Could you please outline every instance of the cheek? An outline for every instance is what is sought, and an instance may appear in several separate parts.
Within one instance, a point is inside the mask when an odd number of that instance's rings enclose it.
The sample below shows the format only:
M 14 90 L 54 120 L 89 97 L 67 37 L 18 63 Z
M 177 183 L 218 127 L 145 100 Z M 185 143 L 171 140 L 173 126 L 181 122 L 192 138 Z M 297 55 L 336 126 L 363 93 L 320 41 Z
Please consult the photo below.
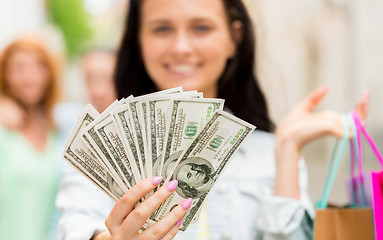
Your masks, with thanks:
M 46 90 L 50 84 L 51 80 L 50 81 L 51 75 L 47 70 L 42 70 L 41 73 L 38 78 L 36 82 L 37 84 L 35 85 L 39 86 L 42 91 L 46 91 Z
M 232 41 L 230 35 L 228 34 L 223 30 L 216 30 L 216 31 L 204 37 L 198 38 L 196 39 L 195 44 L 198 48 L 202 49 L 202 47 L 207 54 L 208 51 L 211 56 L 213 53 L 215 57 L 219 55 L 220 56 L 226 58 L 230 57 L 231 51 L 231 47 Z
M 19 91 L 20 88 L 22 87 L 23 83 L 21 74 L 20 74 L 16 72 L 11 71 L 7 73 L 5 77 L 7 80 L 6 79 L 6 83 L 8 90 L 8 91 L 12 92 Z
M 143 61 L 146 67 L 147 68 L 151 68 L 156 67 L 156 66 L 160 61 L 161 57 L 163 56 L 167 49 L 166 46 L 167 45 L 166 41 L 162 40 L 153 40 L 153 39 L 150 41 L 143 39 L 142 44 L 142 53 Z
M 228 46 L 229 42 L 226 40 L 218 38 L 211 38 L 203 40 L 197 43 L 196 46 L 199 50 L 200 53 L 206 61 L 206 62 L 209 66 L 207 70 L 211 70 L 212 72 L 216 72 L 216 75 L 220 75 L 224 69 L 226 65 L 228 58 L 229 60 L 230 54 L 229 48 Z
M 167 85 L 168 81 L 168 78 L 165 71 L 163 66 L 163 62 L 168 52 L 168 41 L 164 40 L 153 40 L 152 38 L 150 42 L 143 40 L 142 43 L 142 51 L 141 49 L 142 58 L 145 68 L 148 74 L 160 90 L 172 87 Z

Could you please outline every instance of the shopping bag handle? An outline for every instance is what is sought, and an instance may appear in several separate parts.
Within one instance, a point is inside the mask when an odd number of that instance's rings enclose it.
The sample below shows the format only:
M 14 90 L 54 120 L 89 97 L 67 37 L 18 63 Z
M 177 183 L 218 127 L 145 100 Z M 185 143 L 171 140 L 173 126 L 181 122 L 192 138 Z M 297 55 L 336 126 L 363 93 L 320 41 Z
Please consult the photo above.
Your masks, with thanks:
M 342 120 L 343 132 L 343 136 L 341 140 L 342 141 L 337 140 L 333 151 L 332 154 L 328 170 L 326 177 L 322 195 L 319 201 L 317 202 L 316 206 L 319 210 L 320 209 L 326 208 L 328 203 L 328 199 L 336 177 L 345 149 L 349 138 L 349 128 L 347 119 L 347 115 L 343 114 L 342 114 L 341 118 Z
M 351 190 L 352 200 L 351 205 L 354 206 L 358 206 L 356 198 L 356 191 L 355 191 L 357 187 L 360 187 L 360 193 L 362 200 L 362 206 L 366 206 L 365 190 L 364 187 L 362 160 L 359 155 L 361 147 L 360 142 L 360 133 L 357 129 L 356 123 L 352 114 L 353 113 L 349 113 L 348 115 L 348 119 L 350 128 L 353 135 L 353 137 L 350 141 L 350 172 Z M 355 163 L 359 164 L 358 165 L 358 178 L 355 178 Z M 355 180 L 353 179 L 358 179 L 360 183 L 361 184 L 356 184 Z
M 361 130 L 365 138 L 369 144 L 371 146 L 372 150 L 378 159 L 382 167 L 383 167 L 383 159 L 382 155 L 371 137 L 361 122 L 361 121 L 356 111 L 352 111 L 351 114 L 359 131 L 360 130 Z M 361 141 L 360 136 L 358 140 L 359 156 L 359 161 L 362 162 L 362 154 Z M 358 133 L 360 132 L 358 131 L 357 131 Z

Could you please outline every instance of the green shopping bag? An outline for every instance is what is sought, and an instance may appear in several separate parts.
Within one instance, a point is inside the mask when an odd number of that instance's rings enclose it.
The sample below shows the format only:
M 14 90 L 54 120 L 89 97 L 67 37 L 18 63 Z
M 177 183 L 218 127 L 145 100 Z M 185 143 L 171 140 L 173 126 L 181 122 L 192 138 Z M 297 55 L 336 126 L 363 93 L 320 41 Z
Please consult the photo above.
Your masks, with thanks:
M 374 227 L 372 211 L 370 208 L 348 208 L 340 207 L 328 208 L 328 199 L 338 170 L 349 138 L 349 131 L 351 122 L 349 116 L 343 114 L 342 120 L 344 135 L 341 141 L 337 141 L 333 152 L 327 174 L 321 199 L 317 203 L 316 217 L 314 223 L 314 240 L 374 240 Z

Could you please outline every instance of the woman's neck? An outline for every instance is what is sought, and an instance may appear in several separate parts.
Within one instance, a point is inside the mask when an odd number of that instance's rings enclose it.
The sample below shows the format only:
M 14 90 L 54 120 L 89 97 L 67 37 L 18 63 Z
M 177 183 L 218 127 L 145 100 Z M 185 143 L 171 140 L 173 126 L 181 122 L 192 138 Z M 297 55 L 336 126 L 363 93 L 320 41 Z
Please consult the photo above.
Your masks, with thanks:
M 36 105 L 38 106 L 23 106 L 24 112 L 25 112 L 24 127 L 26 128 L 39 126 L 45 128 L 47 125 L 47 118 L 45 114 L 44 109 L 42 106 Z
M 44 113 L 43 108 L 40 106 L 23 106 L 25 113 L 26 118 L 29 119 L 40 118 Z
M 36 107 L 25 107 L 25 117 L 23 126 L 21 132 L 25 138 L 29 141 L 34 148 L 39 151 L 43 151 L 46 147 L 48 138 L 49 127 L 50 129 L 49 122 L 43 108 L 40 106 Z
M 203 92 L 203 97 L 206 98 L 217 98 L 218 96 L 218 89 L 216 88 L 211 88 L 209 89 L 205 89 Z

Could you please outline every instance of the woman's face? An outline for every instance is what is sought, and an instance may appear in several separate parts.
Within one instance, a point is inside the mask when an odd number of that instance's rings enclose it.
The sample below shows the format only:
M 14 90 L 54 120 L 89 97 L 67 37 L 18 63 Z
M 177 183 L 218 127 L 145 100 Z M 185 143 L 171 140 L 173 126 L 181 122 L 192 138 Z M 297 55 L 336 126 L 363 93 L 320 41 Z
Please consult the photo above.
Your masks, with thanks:
M 177 174 L 177 180 L 180 181 L 187 183 L 190 186 L 195 187 L 199 187 L 203 185 L 207 176 L 205 171 L 202 168 L 195 164 L 189 163 L 190 164 L 186 164 L 180 168 Z
M 34 106 L 40 103 L 46 92 L 49 81 L 49 72 L 45 63 L 41 55 L 36 52 L 31 50 L 21 49 L 12 53 L 8 61 L 6 68 L 6 73 L 5 77 L 7 84 L 7 90 L 11 97 L 16 98 L 14 99 L 26 106 Z
M 145 67 L 148 73 L 153 80 L 157 87 L 161 90 L 178 86 L 183 86 L 185 90 L 196 90 L 203 91 L 205 97 L 217 97 L 217 83 L 225 68 L 227 60 L 235 54 L 235 44 L 231 36 L 222 0 L 144 0 L 141 9 L 141 27 L 139 35 L 142 55 Z

